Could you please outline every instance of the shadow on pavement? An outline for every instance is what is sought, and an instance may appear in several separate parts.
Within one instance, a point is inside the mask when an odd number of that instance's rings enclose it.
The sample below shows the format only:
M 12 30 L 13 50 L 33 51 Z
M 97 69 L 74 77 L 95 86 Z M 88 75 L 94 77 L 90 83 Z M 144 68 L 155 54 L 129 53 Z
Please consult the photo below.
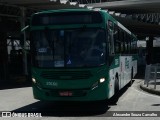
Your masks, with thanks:
M 97 102 L 50 102 L 40 101 L 35 103 L 34 103 L 20 108 L 12 111 L 13 112 L 32 113 L 30 112 L 37 113 L 41 113 L 43 117 L 44 116 L 57 116 L 62 117 L 67 116 L 65 117 L 80 116 L 94 116 L 101 115 L 107 112 L 109 108 L 107 104 L 102 102 L 103 103 Z
M 11 112 L 29 113 L 41 113 L 43 117 L 44 116 L 54 116 L 65 117 L 69 117 L 78 116 L 76 117 L 85 116 L 104 116 L 104 114 L 111 108 L 107 105 L 117 105 L 117 102 L 119 98 L 123 95 L 128 88 L 129 86 L 129 84 L 128 84 L 121 90 L 109 100 L 107 101 L 102 101 L 90 102 L 92 101 L 86 102 L 53 102 L 43 101 L 39 101 L 35 103 L 28 105 L 22 107 L 14 110 Z
M 121 89 L 118 93 L 109 99 L 107 103 L 108 103 L 108 105 L 114 106 L 112 105 L 117 105 L 118 100 L 127 90 L 131 85 L 130 81 L 126 86 Z M 132 84 L 133 84 L 135 80 L 132 80 Z
M 152 104 L 152 106 L 160 106 L 160 104 Z
M 145 73 L 145 66 L 143 65 L 139 66 L 138 65 L 137 73 L 135 77 L 135 79 L 144 79 Z

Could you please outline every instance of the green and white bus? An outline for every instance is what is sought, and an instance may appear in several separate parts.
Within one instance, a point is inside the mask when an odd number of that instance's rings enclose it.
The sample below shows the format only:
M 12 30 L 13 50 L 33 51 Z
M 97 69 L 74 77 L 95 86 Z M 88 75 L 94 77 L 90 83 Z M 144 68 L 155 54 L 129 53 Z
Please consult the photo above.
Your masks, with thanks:
M 128 83 L 130 82 L 137 72 L 137 56 L 136 52 L 137 42 L 137 38 L 126 28 L 111 16 L 105 11 L 101 10 L 100 11 L 84 9 L 65 9 L 61 10 L 53 10 L 36 13 L 31 17 L 30 28 L 32 68 L 31 68 L 33 88 L 33 94 L 35 99 L 53 101 L 92 101 L 105 100 L 110 98 L 121 89 Z

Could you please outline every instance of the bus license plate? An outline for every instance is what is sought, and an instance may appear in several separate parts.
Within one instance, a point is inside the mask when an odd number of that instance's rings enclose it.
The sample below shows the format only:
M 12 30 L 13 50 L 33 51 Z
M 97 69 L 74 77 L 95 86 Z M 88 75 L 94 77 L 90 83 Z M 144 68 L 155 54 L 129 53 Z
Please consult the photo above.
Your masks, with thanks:
M 69 91 L 62 91 L 58 93 L 60 94 L 58 95 L 63 96 L 73 96 L 73 92 Z

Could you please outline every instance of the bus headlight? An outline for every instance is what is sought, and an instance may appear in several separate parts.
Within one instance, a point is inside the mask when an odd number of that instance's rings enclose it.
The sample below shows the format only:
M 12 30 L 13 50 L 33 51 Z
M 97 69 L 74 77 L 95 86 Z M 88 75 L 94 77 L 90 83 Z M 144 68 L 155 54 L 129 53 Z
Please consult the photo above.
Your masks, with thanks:
M 34 78 L 32 78 L 32 82 L 35 83 L 36 83 L 36 79 Z
M 102 83 L 105 81 L 105 78 L 100 78 L 99 82 Z

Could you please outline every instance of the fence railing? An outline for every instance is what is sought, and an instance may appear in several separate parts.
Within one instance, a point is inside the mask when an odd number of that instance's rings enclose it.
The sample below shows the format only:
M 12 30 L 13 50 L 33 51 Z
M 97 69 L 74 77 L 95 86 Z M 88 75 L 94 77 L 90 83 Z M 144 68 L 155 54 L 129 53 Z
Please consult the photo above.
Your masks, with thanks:
M 156 63 L 158 64 L 154 64 L 146 65 L 145 74 L 145 79 L 144 84 L 147 84 L 147 88 L 148 87 L 152 80 L 152 83 L 154 83 L 154 89 L 156 89 L 157 79 L 160 78 L 160 63 Z

